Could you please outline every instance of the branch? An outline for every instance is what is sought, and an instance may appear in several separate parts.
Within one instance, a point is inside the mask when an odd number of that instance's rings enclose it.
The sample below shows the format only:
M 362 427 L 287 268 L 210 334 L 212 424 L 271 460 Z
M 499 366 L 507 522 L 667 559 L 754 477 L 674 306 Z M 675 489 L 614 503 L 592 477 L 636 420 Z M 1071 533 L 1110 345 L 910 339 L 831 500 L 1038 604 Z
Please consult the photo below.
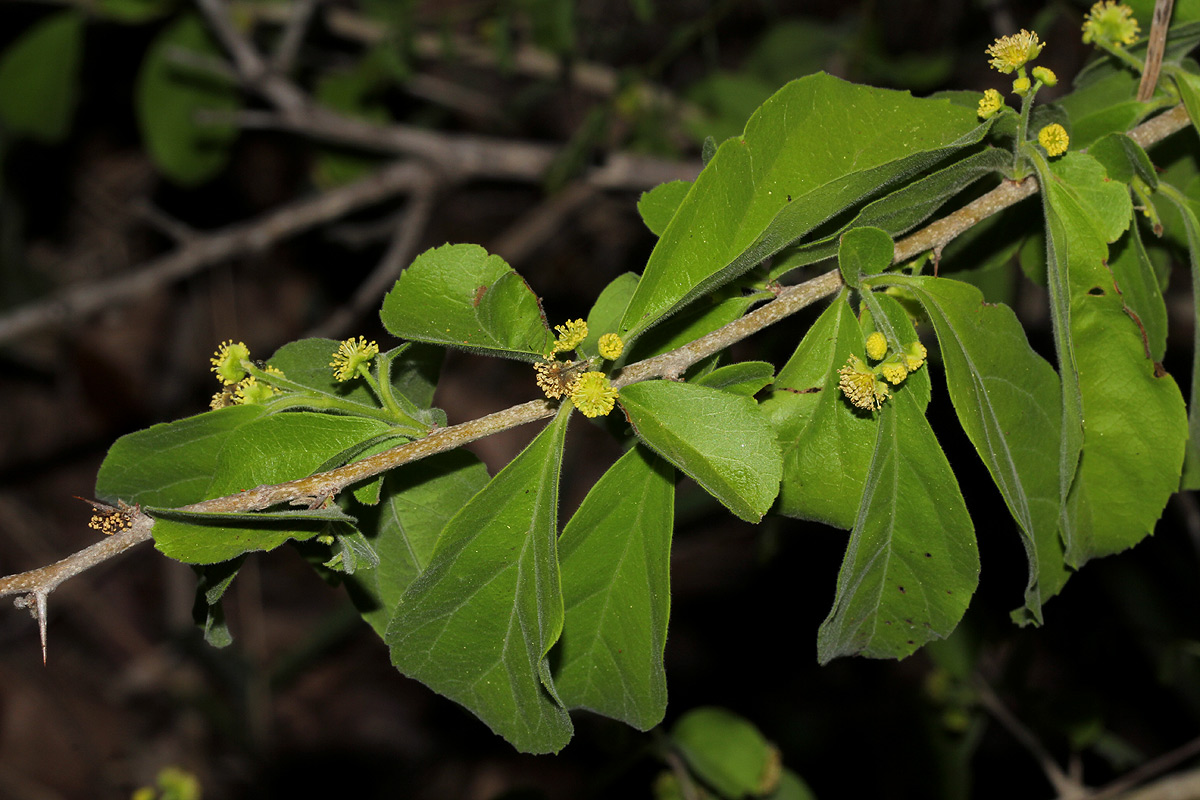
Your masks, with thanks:
M 323 500 L 334 496 L 346 487 L 399 466 L 452 449 L 484 437 L 554 415 L 558 405 L 545 400 L 534 400 L 466 422 L 432 431 L 427 436 L 342 467 L 297 480 L 252 489 L 239 493 L 186 506 L 181 510 L 215 512 L 253 511 L 301 500 Z M 782 289 L 776 298 L 749 314 L 673 351 L 624 367 L 612 382 L 618 389 L 634 382 L 663 377 L 677 377 L 688 367 L 838 291 L 843 286 L 839 272 L 833 270 L 808 281 Z M 48 567 L 0 579 L 0 596 L 27 591 L 44 605 L 45 596 L 65 579 L 150 538 L 151 519 L 141 512 L 134 512 L 132 528 Z M 901 263 L 926 250 L 940 248 L 964 230 L 1037 191 L 1037 182 L 1028 178 L 1020 183 L 1006 182 L 976 200 L 897 243 L 893 263 Z M 1129 135 L 1145 148 L 1189 124 L 1181 105 L 1137 127 Z M 0 340 L 5 329 L 0 323 Z
M 192 275 L 204 268 L 242 253 L 260 251 L 282 239 L 365 206 L 379 202 L 401 192 L 428 185 L 433 179 L 433 173 L 422 165 L 406 162 L 390 166 L 356 183 L 290 204 L 249 222 L 235 224 L 211 234 L 196 234 L 174 252 L 147 262 L 139 268 L 106 281 L 77 284 L 0 316 L 0 341 L 9 340 L 45 327 L 60 325 L 68 321 L 126 301 Z

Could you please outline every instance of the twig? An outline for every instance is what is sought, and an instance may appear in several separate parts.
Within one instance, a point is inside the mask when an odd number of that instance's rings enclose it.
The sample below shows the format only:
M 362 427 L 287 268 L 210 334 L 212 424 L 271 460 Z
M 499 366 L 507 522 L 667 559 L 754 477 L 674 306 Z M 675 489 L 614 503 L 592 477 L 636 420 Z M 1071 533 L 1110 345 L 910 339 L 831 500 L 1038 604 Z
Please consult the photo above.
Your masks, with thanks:
M 1141 765 L 1088 796 L 1087 800 L 1108 800 L 1124 794 L 1140 783 L 1157 775 L 1161 775 L 1179 764 L 1200 754 L 1200 737 L 1198 737 Z M 1153 796 L 1148 791 L 1151 787 L 1147 788 L 1147 796 L 1172 797 L 1176 798 L 1185 796 L 1176 794 L 1168 795 L 1157 791 Z M 1200 775 L 1192 774 L 1189 786 L 1200 787 Z M 1196 793 L 1187 796 L 1196 797 Z
M 982 678 L 977 678 L 974 682 L 981 704 L 1037 761 L 1043 772 L 1062 800 L 1076 800 L 1086 796 L 1086 789 L 1063 772 L 1033 733 L 1011 713 Z
M 271 71 L 284 76 L 292 70 L 305 34 L 314 12 L 320 0 L 295 0 L 292 5 L 288 19 L 282 35 L 271 60 Z
M 1146 102 L 1154 95 L 1164 55 L 1169 24 L 1173 8 L 1174 0 L 1156 0 L 1150 31 L 1145 63 L 1136 99 L 1140 102 Z
M 0 317 L 0 341 L 10 340 L 39 329 L 62 324 L 68 321 L 123 302 L 189 276 L 202 269 L 241 253 L 260 251 L 282 239 L 365 206 L 373 204 L 413 187 L 427 184 L 431 175 L 425 167 L 411 163 L 401 163 L 387 167 L 356 183 L 287 205 L 258 219 L 233 225 L 212 234 L 197 234 L 184 245 L 170 254 L 152 260 L 135 270 L 101 282 L 88 282 L 67 287 L 43 299 L 18 308 Z

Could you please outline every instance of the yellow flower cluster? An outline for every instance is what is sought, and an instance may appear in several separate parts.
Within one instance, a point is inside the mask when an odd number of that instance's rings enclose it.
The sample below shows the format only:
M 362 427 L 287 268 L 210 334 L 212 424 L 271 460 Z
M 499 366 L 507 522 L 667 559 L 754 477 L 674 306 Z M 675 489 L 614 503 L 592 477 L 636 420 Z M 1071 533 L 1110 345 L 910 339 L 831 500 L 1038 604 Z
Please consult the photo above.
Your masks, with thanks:
M 1038 142 L 1046 151 L 1049 156 L 1053 157 L 1061 155 L 1067 151 L 1069 143 L 1069 137 L 1062 125 L 1055 123 L 1043 127 L 1038 134 Z
M 570 393 L 570 399 L 577 409 L 583 414 L 588 417 L 604 416 L 611 412 L 618 397 L 618 393 L 604 373 L 597 371 L 589 371 L 580 376 L 575 382 Z
M 1110 0 L 1104 0 L 1093 5 L 1086 15 L 1082 28 L 1083 34 L 1082 41 L 1086 44 L 1096 43 L 1101 46 L 1117 47 L 1130 45 L 1137 41 L 1141 29 L 1129 6 Z
M 601 336 L 598 341 L 598 351 L 601 356 L 608 360 L 614 360 L 620 357 L 623 350 L 624 343 L 620 336 L 615 333 L 606 333 Z
M 1004 74 L 1009 74 L 1035 59 L 1046 44 L 1039 41 L 1036 33 L 1022 29 L 1018 34 L 998 38 L 986 50 L 986 54 L 992 56 L 989 65 Z
M 581 319 L 567 321 L 564 325 L 555 326 L 558 335 L 550 355 L 561 352 L 566 352 L 574 350 L 587 338 L 588 332 L 587 322 Z
M 360 368 L 365 367 L 379 352 L 379 347 L 375 341 L 367 342 L 364 337 L 360 336 L 356 339 L 352 338 L 342 341 L 329 366 L 334 368 L 334 376 L 337 381 L 342 382 L 346 381 L 358 374 Z
M 877 331 L 868 336 L 865 344 L 868 357 L 872 360 L 883 362 L 873 369 L 857 356 L 852 354 L 845 365 L 839 368 L 839 389 L 854 406 L 866 410 L 878 410 L 891 395 L 889 384 L 896 387 L 924 363 L 927 353 L 926 348 L 919 342 L 914 342 L 904 350 L 888 354 L 889 347 L 885 336 Z
M 879 380 L 875 373 L 857 356 L 851 354 L 846 365 L 839 369 L 839 388 L 854 406 L 867 410 L 878 410 L 890 396 L 890 392 L 886 384 Z
M 989 119 L 1002 109 L 1004 105 L 1003 98 L 999 91 L 992 89 L 987 89 L 978 104 L 977 111 L 977 115 L 984 120 Z
M 226 341 L 222 343 L 211 358 L 212 370 L 222 384 L 221 390 L 214 394 L 210 402 L 210 408 L 214 410 L 234 405 L 247 404 L 261 404 L 274 395 L 280 393 L 280 389 L 262 381 L 249 373 L 250 353 L 247 346 L 241 342 Z M 275 367 L 267 366 L 262 372 L 283 377 L 283 372 Z

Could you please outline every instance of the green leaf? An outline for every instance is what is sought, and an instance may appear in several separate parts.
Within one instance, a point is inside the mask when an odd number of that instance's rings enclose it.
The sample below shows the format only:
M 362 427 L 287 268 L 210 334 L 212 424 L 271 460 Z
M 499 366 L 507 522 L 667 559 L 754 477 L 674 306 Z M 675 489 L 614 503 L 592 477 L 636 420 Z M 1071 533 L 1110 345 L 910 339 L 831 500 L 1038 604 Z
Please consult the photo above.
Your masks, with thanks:
M 724 142 L 698 179 L 659 240 L 622 321 L 621 334 L 628 340 L 694 299 L 727 282 L 798 239 L 825 220 L 979 139 L 987 126 L 978 126 L 974 112 L 943 101 L 914 99 L 906 93 L 856 86 L 821 73 L 789 83 L 754 113 L 741 137 Z
M 780 753 L 751 722 L 723 708 L 701 707 L 690 711 L 680 717 L 671 730 L 671 741 L 692 771 L 723 798 L 757 797 L 776 791 L 780 777 Z
M 838 250 L 838 265 L 844 281 L 849 286 L 857 288 L 861 277 L 879 273 L 891 265 L 894 254 L 894 245 L 890 236 L 882 229 L 871 227 L 849 229 L 841 238 Z
M 694 384 L 720 389 L 724 391 L 751 397 L 774 381 L 774 367 L 770 363 L 758 361 L 746 361 L 720 367 L 696 379 Z
M 272 550 L 290 540 L 306 540 L 321 534 L 352 531 L 354 520 L 335 506 L 328 509 L 299 510 L 288 512 L 257 512 L 212 514 L 171 509 L 146 509 L 155 518 L 154 535 L 156 549 L 172 559 L 191 564 L 212 564 L 229 561 L 248 552 Z
M 379 566 L 373 570 L 361 570 L 346 584 L 352 599 L 364 618 L 383 639 L 388 621 L 405 590 L 429 563 L 439 534 L 453 515 L 487 484 L 489 477 L 485 465 L 463 448 L 427 458 L 418 463 L 405 465 L 387 473 L 384 480 L 381 500 L 378 506 L 361 512 L 359 527 L 370 535 L 370 540 L 379 557 Z
M 207 490 L 217 470 L 220 452 L 227 442 L 236 441 L 242 427 L 265 416 L 262 407 L 242 405 L 208 412 L 169 423 L 158 424 L 144 430 L 125 435 L 113 444 L 98 472 L 95 492 L 97 497 L 113 504 L 119 500 L 148 506 L 175 507 L 197 502 L 207 497 Z
M 478 245 L 463 244 L 438 247 L 421 254 L 402 274 L 385 298 L 381 314 L 384 325 L 394 336 L 493 355 L 535 361 L 549 350 L 555 337 L 548 327 L 538 299 L 523 279 L 500 256 L 490 255 Z
M 1189 434 L 1180 489 L 1185 490 L 1200 489 L 1200 303 L 1193 302 L 1193 357 L 1188 420 Z M 1160 194 L 1166 198 L 1179 213 L 1187 238 L 1193 293 L 1200 287 L 1200 221 L 1195 202 L 1171 185 L 1164 182 L 1159 185 Z
M 1137 176 L 1151 188 L 1156 188 L 1158 179 L 1157 173 L 1145 150 L 1125 133 L 1114 133 L 1105 136 L 1094 143 L 1088 148 L 1088 154 L 1097 159 L 1102 165 L 1110 178 L 1128 184 Z
M 839 575 L 834 606 L 818 632 L 818 661 L 823 664 L 839 656 L 860 655 L 875 658 L 904 658 L 932 639 L 948 637 L 962 617 L 978 582 L 979 560 L 973 527 L 953 473 L 923 413 L 921 398 L 915 392 L 899 391 L 879 411 L 878 437 L 856 521 Z
M 1041 622 L 1041 604 L 1060 589 L 1067 577 L 1058 532 L 1058 519 L 1061 502 L 1058 463 L 1061 429 L 1061 388 L 1053 367 L 1030 348 L 1022 325 L 1008 306 L 986 304 L 977 288 L 950 279 L 888 275 L 877 282 L 908 288 L 920 300 L 937 333 L 949 393 L 961 425 L 987 467 L 1019 527 L 1031 570 L 1025 592 L 1025 610 L 1033 621 Z
M 246 489 L 302 478 L 343 463 L 366 441 L 389 432 L 390 426 L 377 420 L 302 412 L 266 416 L 239 426 L 236 433 L 225 438 L 217 455 L 203 499 L 227 496 Z M 163 517 L 157 520 L 154 527 L 155 547 L 167 556 L 188 563 L 212 563 L 228 560 L 250 550 L 271 550 L 291 538 L 307 539 L 325 530 L 330 521 L 317 518 L 305 521 L 301 515 L 285 514 L 277 519 L 267 513 L 236 514 L 227 524 L 220 517 L 205 516 L 212 524 L 189 523 Z M 184 503 L 153 503 L 165 507 Z M 245 524 L 235 524 L 237 519 L 245 519 Z
M 753 399 L 694 384 L 658 380 L 636 383 L 621 389 L 619 401 L 640 440 L 694 480 L 740 518 L 757 523 L 769 508 L 778 493 L 782 469 L 779 447 L 773 430 Z
M 633 447 L 600 478 L 563 529 L 559 544 L 565 619 L 554 683 L 566 707 L 585 708 L 621 721 L 646 731 L 663 720 L 668 695 L 663 659 L 670 607 L 669 558 L 673 524 L 674 470 L 639 446 Z
M 762 409 L 777 430 L 783 453 L 783 475 L 777 511 L 789 517 L 814 520 L 845 529 L 853 526 L 876 439 L 877 415 L 855 409 L 838 389 L 839 377 L 837 370 L 853 355 L 864 356 L 864 337 L 848 301 L 849 292 L 843 291 L 818 318 L 777 376 L 772 393 L 762 402 Z
M 12 136 L 28 136 L 43 143 L 54 144 L 64 140 L 69 131 L 79 90 L 79 70 L 83 47 L 84 16 L 79 11 L 70 10 L 55 14 L 39 22 L 21 35 L 0 56 L 0 121 L 6 134 Z
M 1035 157 L 1043 192 L 1047 226 L 1052 308 L 1064 393 L 1062 477 L 1070 482 L 1061 526 L 1068 564 L 1077 568 L 1091 558 L 1125 550 L 1149 533 L 1178 483 L 1186 439 L 1186 416 L 1178 387 L 1150 358 L 1139 327 L 1128 314 L 1113 273 L 1107 265 L 1107 243 L 1115 241 L 1129 225 L 1132 207 L 1125 185 L 1108 179 L 1101 165 L 1085 154 L 1069 153 L 1052 165 Z
M 139 126 L 148 151 L 162 173 L 177 183 L 190 186 L 205 182 L 223 169 L 228 160 L 231 144 L 239 132 L 232 123 L 199 122 L 196 117 L 205 112 L 232 112 L 240 106 L 239 94 L 225 79 L 176 62 L 178 52 L 186 51 L 203 58 L 221 59 L 225 54 L 213 40 L 197 15 L 186 14 L 162 31 L 155 39 L 145 57 L 137 78 L 135 100 Z
M 196 593 L 192 611 L 195 624 L 200 627 L 206 643 L 215 648 L 223 648 L 232 643 L 233 637 L 227 625 L 221 601 L 224 594 L 236 576 L 244 561 L 244 557 L 217 564 L 192 566 L 197 575 Z
M 1125 235 L 1114 244 L 1109 263 L 1125 306 L 1125 312 L 1137 325 L 1149 358 L 1159 363 L 1164 357 L 1167 345 L 1168 325 L 1167 311 L 1157 274 L 1143 243 L 1140 230 L 1137 225 L 1132 225 Z
M 667 183 L 661 184 L 648 191 L 642 193 L 637 204 L 638 211 L 648 229 L 657 236 L 661 236 L 680 205 L 692 187 L 692 181 L 675 180 Z
M 988 147 L 866 205 L 856 217 L 837 231 L 826 236 L 786 249 L 773 259 L 770 270 L 770 278 L 775 279 L 798 267 L 836 256 L 841 234 L 850 229 L 869 226 L 883 229 L 893 237 L 899 236 L 928 219 L 945 203 L 974 182 L 1011 166 L 1012 154 L 997 148 Z
M 521 751 L 539 753 L 559 751 L 573 733 L 570 718 L 555 694 L 546 655 L 562 631 L 563 607 L 556 550 L 558 483 L 569 408 L 565 405 L 556 418 L 514 459 L 450 520 L 438 539 L 428 567 L 406 590 L 387 627 L 386 638 L 396 668 L 465 707 Z

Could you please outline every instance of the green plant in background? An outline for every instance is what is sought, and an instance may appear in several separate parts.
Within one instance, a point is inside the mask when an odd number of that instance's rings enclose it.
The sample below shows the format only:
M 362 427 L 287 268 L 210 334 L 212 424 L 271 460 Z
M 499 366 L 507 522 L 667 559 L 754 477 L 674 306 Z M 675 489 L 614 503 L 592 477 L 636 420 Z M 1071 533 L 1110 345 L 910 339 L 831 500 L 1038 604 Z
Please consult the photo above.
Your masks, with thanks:
M 1047 46 L 1030 30 L 997 39 L 985 55 L 1012 87 L 926 98 L 814 74 L 787 83 L 754 111 L 742 132 L 717 145 L 696 181 L 667 183 L 645 194 L 637 207 L 658 241 L 642 272 L 613 279 L 583 318 L 550 328 L 534 288 L 502 259 L 475 245 L 445 245 L 418 256 L 383 299 L 380 321 L 400 343 L 389 349 L 364 339 L 300 339 L 257 362 L 243 343 L 225 342 L 211 359 L 220 387 L 208 412 L 125 436 L 113 445 L 97 476 L 96 494 L 121 516 L 118 536 L 150 538 L 165 556 L 197 566 L 199 620 L 213 644 L 229 643 L 219 603 L 247 553 L 293 543 L 326 575 L 342 582 L 400 670 L 460 704 L 522 752 L 557 752 L 573 737 L 571 711 L 584 708 L 647 731 L 663 721 L 668 693 L 663 658 L 670 608 L 669 560 L 677 480 L 686 475 L 735 516 L 753 523 L 772 513 L 847 529 L 849 537 L 831 608 L 817 635 L 816 657 L 902 658 L 956 630 L 977 586 L 981 563 L 969 509 L 926 414 L 935 382 L 944 382 L 956 416 L 1014 518 L 1029 565 L 1018 623 L 1042 623 L 1044 606 L 1088 560 L 1126 550 L 1148 535 L 1174 491 L 1198 488 L 1200 365 L 1194 371 L 1190 419 L 1180 388 L 1163 367 L 1167 314 L 1154 261 L 1176 241 L 1187 243 L 1194 285 L 1200 278 L 1200 208 L 1192 162 L 1156 163 L 1147 149 L 1184 126 L 1200 127 L 1200 78 L 1188 54 L 1200 40 L 1200 20 L 1176 21 L 1163 52 L 1150 55 L 1131 8 L 1106 1 L 1091 8 L 1082 35 L 1102 51 L 1059 102 L 1039 104 L 1038 93 L 1059 78 L 1035 62 Z M 806 797 L 808 792 L 751 724 L 719 709 L 702 709 L 679 718 L 664 751 L 681 758 L 657 785 L 658 796 Z M 214 47 L 197 20 L 186 16 L 165 29 L 143 68 L 138 97 L 168 111 L 142 118 L 147 146 L 162 170 L 184 184 L 203 180 L 222 164 L 233 129 L 196 123 L 195 109 L 233 109 L 238 93 L 210 81 L 178 91 L 166 43 L 203 53 Z M 1042 235 L 1055 361 L 1034 351 L 1015 312 L 988 297 L 944 248 L 960 232 L 1040 189 L 1041 212 L 1033 229 L 1004 231 L 1009 242 Z M 523 362 L 544 398 L 455 426 L 432 403 L 445 347 Z M 567 520 L 558 518 L 563 455 L 575 410 L 614 431 L 625 448 Z M 723 363 L 730 345 L 826 297 L 830 300 L 780 369 L 759 361 Z M 481 436 L 549 418 L 526 448 L 494 476 L 460 446 Z M 0 86 L 44 37 L 78 37 L 73 11 L 19 39 L 0 63 Z M 27 124 L 0 105 L 11 130 L 53 137 L 62 124 Z M 1138 79 L 1160 62 L 1164 79 L 1147 99 L 1137 99 Z M 826 261 L 837 269 L 796 283 L 799 269 Z M 184 138 L 168 126 L 198 126 Z

